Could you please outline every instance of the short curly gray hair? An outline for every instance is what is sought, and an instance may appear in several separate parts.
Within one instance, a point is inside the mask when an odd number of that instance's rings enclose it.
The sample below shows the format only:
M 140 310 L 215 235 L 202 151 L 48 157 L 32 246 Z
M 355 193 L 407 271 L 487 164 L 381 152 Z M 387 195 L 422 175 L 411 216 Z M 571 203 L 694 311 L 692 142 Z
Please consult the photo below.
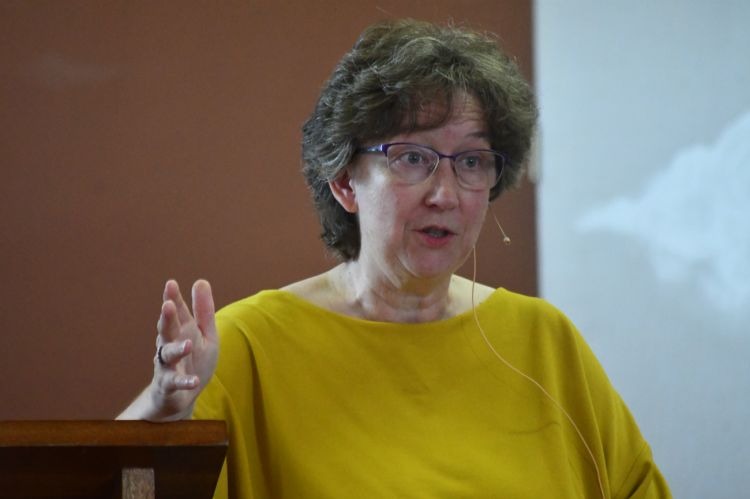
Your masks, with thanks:
M 405 19 L 380 22 L 367 28 L 350 51 L 340 61 L 322 90 L 314 110 L 303 126 L 302 153 L 304 174 L 322 225 L 322 238 L 328 248 L 345 261 L 357 259 L 360 248 L 360 236 L 357 216 L 343 209 L 332 195 L 328 182 L 336 178 L 352 160 L 358 148 L 368 142 L 382 140 L 402 133 L 438 127 L 449 119 L 454 95 L 463 91 L 478 100 L 488 126 L 491 147 L 504 153 L 507 160 L 500 183 L 490 191 L 490 201 L 517 182 L 527 158 L 538 114 L 532 90 L 513 61 L 499 49 L 493 36 L 458 27 Z M 425 102 L 441 103 L 446 111 L 430 123 L 417 123 L 417 112 Z

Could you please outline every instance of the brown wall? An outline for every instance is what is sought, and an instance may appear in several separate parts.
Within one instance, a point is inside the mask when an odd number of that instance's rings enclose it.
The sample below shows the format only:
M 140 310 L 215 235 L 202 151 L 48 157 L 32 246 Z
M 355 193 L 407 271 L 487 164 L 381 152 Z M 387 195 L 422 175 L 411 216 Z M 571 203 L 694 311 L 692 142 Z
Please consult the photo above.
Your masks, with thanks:
M 500 34 L 502 43 L 531 77 L 531 17 L 529 1 L 271 1 L 3 1 L 0 5 L 0 161 L 2 172 L 0 204 L 0 247 L 2 286 L 0 301 L 0 419 L 112 418 L 149 379 L 162 286 L 167 277 L 176 277 L 186 289 L 198 276 L 211 280 L 218 305 L 319 272 L 333 264 L 318 240 L 318 228 L 299 169 L 299 129 L 324 79 L 364 26 L 380 18 L 407 16 L 468 23 Z M 536 251 L 534 191 L 528 185 L 495 203 L 495 210 L 513 239 L 512 247 L 504 247 L 495 228 L 488 225 L 478 247 L 480 281 L 532 294 L 536 292 Z

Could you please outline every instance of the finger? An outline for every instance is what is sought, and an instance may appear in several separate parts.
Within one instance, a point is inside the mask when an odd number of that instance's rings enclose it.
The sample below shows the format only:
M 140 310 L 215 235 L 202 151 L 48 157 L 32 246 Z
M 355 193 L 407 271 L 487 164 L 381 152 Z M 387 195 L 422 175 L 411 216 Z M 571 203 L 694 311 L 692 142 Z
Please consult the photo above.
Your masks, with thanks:
M 172 367 L 191 352 L 192 343 L 189 339 L 177 343 L 173 342 L 164 344 L 160 346 L 155 357 L 155 362 L 161 367 Z
M 215 322 L 215 309 L 211 287 L 208 281 L 204 280 L 199 280 L 194 283 L 192 290 L 193 311 L 199 328 L 207 341 L 216 341 L 217 337 Z
M 162 308 L 160 318 L 157 327 L 158 331 L 157 344 L 162 345 L 179 339 L 180 331 L 180 323 L 175 305 L 170 299 L 162 304 Z
M 161 376 L 159 380 L 159 385 L 161 392 L 168 394 L 178 390 L 186 390 L 193 389 L 199 386 L 200 381 L 197 375 L 183 375 L 174 371 L 170 371 Z
M 180 322 L 184 324 L 188 323 L 192 318 L 187 304 L 184 300 L 179 288 L 177 281 L 173 279 L 169 279 L 165 285 L 163 296 L 164 301 L 170 300 L 174 302 Z

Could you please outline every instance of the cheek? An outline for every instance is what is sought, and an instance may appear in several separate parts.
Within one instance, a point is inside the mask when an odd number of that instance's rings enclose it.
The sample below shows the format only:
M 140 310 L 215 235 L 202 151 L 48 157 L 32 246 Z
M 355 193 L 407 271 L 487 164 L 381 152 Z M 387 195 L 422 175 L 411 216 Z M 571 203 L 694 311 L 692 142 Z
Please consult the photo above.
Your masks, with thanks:
M 464 215 L 469 223 L 475 222 L 476 224 L 481 226 L 483 222 L 489 206 L 489 202 L 486 196 L 471 195 L 466 197 L 463 201 Z
M 400 201 L 393 191 L 385 188 L 362 190 L 358 195 L 359 214 L 360 226 L 363 234 L 373 234 L 376 238 L 381 238 L 392 232 L 397 225 Z
M 473 243 L 475 243 L 478 238 L 483 226 L 489 205 L 488 201 L 475 200 L 472 204 L 468 205 L 464 211 L 464 215 L 466 219 L 465 223 L 468 229 L 468 233 Z

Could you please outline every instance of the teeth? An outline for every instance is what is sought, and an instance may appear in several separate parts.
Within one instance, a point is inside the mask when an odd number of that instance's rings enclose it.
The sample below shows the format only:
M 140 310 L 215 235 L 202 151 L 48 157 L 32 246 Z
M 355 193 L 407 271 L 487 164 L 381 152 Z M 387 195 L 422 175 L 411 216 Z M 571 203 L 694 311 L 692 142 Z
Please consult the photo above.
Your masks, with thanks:
M 447 231 L 434 228 L 430 228 L 425 231 L 432 237 L 443 237 L 447 235 Z

